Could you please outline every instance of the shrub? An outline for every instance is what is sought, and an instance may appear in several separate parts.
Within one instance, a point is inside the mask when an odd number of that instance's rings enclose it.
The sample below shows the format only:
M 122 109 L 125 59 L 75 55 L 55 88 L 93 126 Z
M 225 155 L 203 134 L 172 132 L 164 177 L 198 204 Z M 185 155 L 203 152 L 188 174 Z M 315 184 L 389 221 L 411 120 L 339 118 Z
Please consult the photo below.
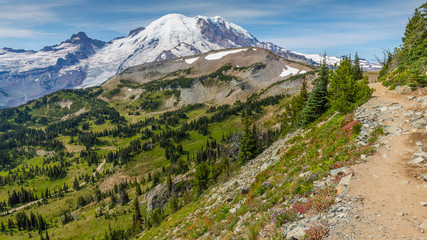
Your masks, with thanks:
M 312 207 L 313 200 L 311 199 L 310 199 L 306 202 L 296 202 L 293 204 L 293 208 L 298 212 L 302 214 L 304 214 L 309 211 Z
M 276 225 L 276 226 L 280 226 L 289 222 L 291 222 L 295 220 L 297 212 L 295 209 L 291 208 L 288 208 L 284 209 L 280 209 L 272 212 L 270 216 L 272 223 Z
M 320 240 L 324 239 L 327 235 L 328 231 L 327 227 L 323 225 L 314 225 L 309 228 L 309 229 L 305 231 L 305 234 L 304 239 L 309 240 Z
M 318 194 L 314 197 L 313 202 L 312 201 L 313 205 L 312 208 L 317 211 L 319 212 L 322 211 L 327 210 L 334 202 L 336 194 L 335 188 L 332 186 L 331 186 L 324 189 L 320 190 Z

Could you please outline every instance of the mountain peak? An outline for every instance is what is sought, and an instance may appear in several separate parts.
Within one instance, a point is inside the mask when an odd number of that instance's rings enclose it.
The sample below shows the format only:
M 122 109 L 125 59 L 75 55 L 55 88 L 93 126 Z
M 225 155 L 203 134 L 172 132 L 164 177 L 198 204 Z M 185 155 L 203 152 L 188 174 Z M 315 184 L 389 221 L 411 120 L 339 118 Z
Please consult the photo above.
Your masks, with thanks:
M 128 37 L 132 37 L 132 36 L 136 35 L 145 29 L 144 27 L 140 27 L 135 29 L 134 29 L 129 32 Z
M 86 34 L 86 33 L 81 31 L 81 32 L 76 33 L 78 34 L 73 34 L 70 39 L 73 40 L 78 40 L 89 39 L 89 38 Z

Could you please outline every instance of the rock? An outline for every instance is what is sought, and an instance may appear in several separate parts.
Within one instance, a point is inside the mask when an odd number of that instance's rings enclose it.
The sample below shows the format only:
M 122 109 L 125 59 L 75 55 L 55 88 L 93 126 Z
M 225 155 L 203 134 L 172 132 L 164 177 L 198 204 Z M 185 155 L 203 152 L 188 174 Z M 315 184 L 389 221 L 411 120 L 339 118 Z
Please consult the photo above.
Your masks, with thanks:
M 427 206 L 427 202 L 418 202 L 423 206 Z
M 391 110 L 397 110 L 402 109 L 402 106 L 396 104 L 390 107 L 388 108 Z
M 386 111 L 390 108 L 386 107 L 383 107 L 379 108 L 379 111 L 384 112 L 382 111 Z
M 244 195 L 249 193 L 250 189 L 249 187 L 243 187 L 241 190 L 241 194 L 243 194 Z
M 304 238 L 305 234 L 304 229 L 301 227 L 299 226 L 297 227 L 292 230 L 286 235 L 286 239 L 289 240 L 299 240 Z
M 414 116 L 414 112 L 411 110 L 403 112 L 403 116 L 406 117 L 410 117 Z
M 424 158 L 422 159 L 427 160 L 427 153 L 422 150 L 424 149 L 420 149 L 420 150 L 414 153 L 412 157 L 412 159 L 419 158 Z
M 385 127 L 384 130 L 386 132 L 390 134 L 398 134 L 402 132 L 401 128 L 396 126 L 387 126 L 389 127 Z
M 299 174 L 299 177 L 302 178 L 309 176 L 311 173 L 312 172 L 309 171 Z
M 341 172 L 341 173 L 345 173 L 346 171 L 346 167 L 342 167 L 340 168 L 334 169 L 330 171 L 332 177 L 333 176 L 334 176 Z
M 427 121 L 423 118 L 420 118 L 411 122 L 411 127 L 414 128 L 420 129 L 421 128 L 425 127 L 427 125 Z
M 340 180 L 339 185 L 345 185 L 345 186 L 349 185 L 350 180 L 352 176 L 352 174 L 350 174 L 344 177 Z
M 408 95 L 407 100 L 411 100 L 415 99 L 415 96 L 409 96 Z
M 324 181 L 314 181 L 313 184 L 313 189 L 314 193 L 318 193 L 319 191 L 320 190 L 325 188 L 326 186 L 326 182 Z
M 236 208 L 233 208 L 228 211 L 233 214 L 236 212 Z
M 342 184 L 338 184 L 340 185 L 337 185 L 336 190 L 337 194 L 342 194 L 345 190 L 346 186 Z
M 367 155 L 363 154 L 362 153 L 360 157 L 362 158 L 360 159 L 365 159 L 363 160 L 367 159 Z
M 417 143 L 416 141 L 416 145 L 420 147 L 420 146 L 424 146 L 423 145 L 422 143 L 418 141 Z
M 420 228 L 426 230 L 427 230 L 427 220 L 426 220 L 421 224 L 419 226 Z
M 414 159 L 407 163 L 412 164 L 414 165 L 419 164 L 425 161 L 424 160 L 422 157 L 418 157 Z

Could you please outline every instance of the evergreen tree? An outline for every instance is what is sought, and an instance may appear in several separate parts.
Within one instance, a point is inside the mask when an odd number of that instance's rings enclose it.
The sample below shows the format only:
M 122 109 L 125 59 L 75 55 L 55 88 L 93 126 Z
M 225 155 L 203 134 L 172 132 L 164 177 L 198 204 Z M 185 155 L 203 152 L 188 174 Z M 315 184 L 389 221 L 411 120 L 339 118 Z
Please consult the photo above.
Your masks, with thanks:
M 354 76 L 356 80 L 359 80 L 363 78 L 363 71 L 361 66 L 360 65 L 360 61 L 357 51 L 355 55 L 355 60 L 353 62 L 353 66 Z
M 179 209 L 179 201 L 176 195 L 174 194 L 173 193 L 169 201 L 170 208 L 173 214 L 174 213 Z
M 285 134 L 290 132 L 299 126 L 301 122 L 301 112 L 304 107 L 308 97 L 307 88 L 306 78 L 304 77 L 302 84 L 301 89 L 298 95 L 294 96 L 288 101 L 284 107 L 285 109 L 283 116 L 284 116 L 282 124 L 282 130 Z
M 310 93 L 302 111 L 301 120 L 301 126 L 304 127 L 314 121 L 326 110 L 328 106 L 327 95 L 329 72 L 328 66 L 326 62 L 326 54 L 321 66 L 319 76 L 314 82 L 314 87 L 311 93 Z
M 209 180 L 210 171 L 210 167 L 206 162 L 202 162 L 202 163 L 198 165 L 194 174 L 194 184 L 196 187 L 198 192 L 200 193 L 204 190 L 207 189 Z
M 366 79 L 358 81 L 355 78 L 354 72 L 352 66 L 350 57 L 344 57 L 339 66 L 336 70 L 332 72 L 329 79 L 330 79 L 329 99 L 331 104 L 331 107 L 340 112 L 344 113 L 348 113 L 352 111 L 360 104 L 368 100 L 372 93 L 372 88 L 371 90 L 367 84 Z
M 132 231 L 134 235 L 138 234 L 142 229 L 141 230 L 142 222 L 142 216 L 140 211 L 138 197 L 136 196 L 134 200 L 134 211 L 132 219 L 133 220 L 132 227 Z
M 240 162 L 244 164 L 245 163 L 256 156 L 256 142 L 255 137 L 252 130 L 251 129 L 251 123 L 248 115 L 247 112 L 244 116 L 242 122 L 243 120 L 244 130 L 243 135 L 240 141 L 241 144 L 240 149 L 239 156 Z
M 79 190 L 79 180 L 78 182 L 77 178 L 75 178 L 73 184 L 74 191 L 75 190 Z
M 142 194 L 142 192 L 140 184 L 137 183 L 135 188 L 136 192 L 136 193 L 138 196 Z M 144 180 L 146 179 L 144 178 L 143 178 Z

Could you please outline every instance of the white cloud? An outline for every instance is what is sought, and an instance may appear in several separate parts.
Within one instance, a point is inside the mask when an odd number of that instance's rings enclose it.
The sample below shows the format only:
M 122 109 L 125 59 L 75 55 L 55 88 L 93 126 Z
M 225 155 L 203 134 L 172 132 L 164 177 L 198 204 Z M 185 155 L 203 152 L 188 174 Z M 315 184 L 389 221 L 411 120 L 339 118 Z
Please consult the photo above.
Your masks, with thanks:
M 45 34 L 38 32 L 30 30 L 24 29 L 20 29 L 4 28 L 0 26 L 0 38 L 25 38 L 38 36 L 45 35 Z

